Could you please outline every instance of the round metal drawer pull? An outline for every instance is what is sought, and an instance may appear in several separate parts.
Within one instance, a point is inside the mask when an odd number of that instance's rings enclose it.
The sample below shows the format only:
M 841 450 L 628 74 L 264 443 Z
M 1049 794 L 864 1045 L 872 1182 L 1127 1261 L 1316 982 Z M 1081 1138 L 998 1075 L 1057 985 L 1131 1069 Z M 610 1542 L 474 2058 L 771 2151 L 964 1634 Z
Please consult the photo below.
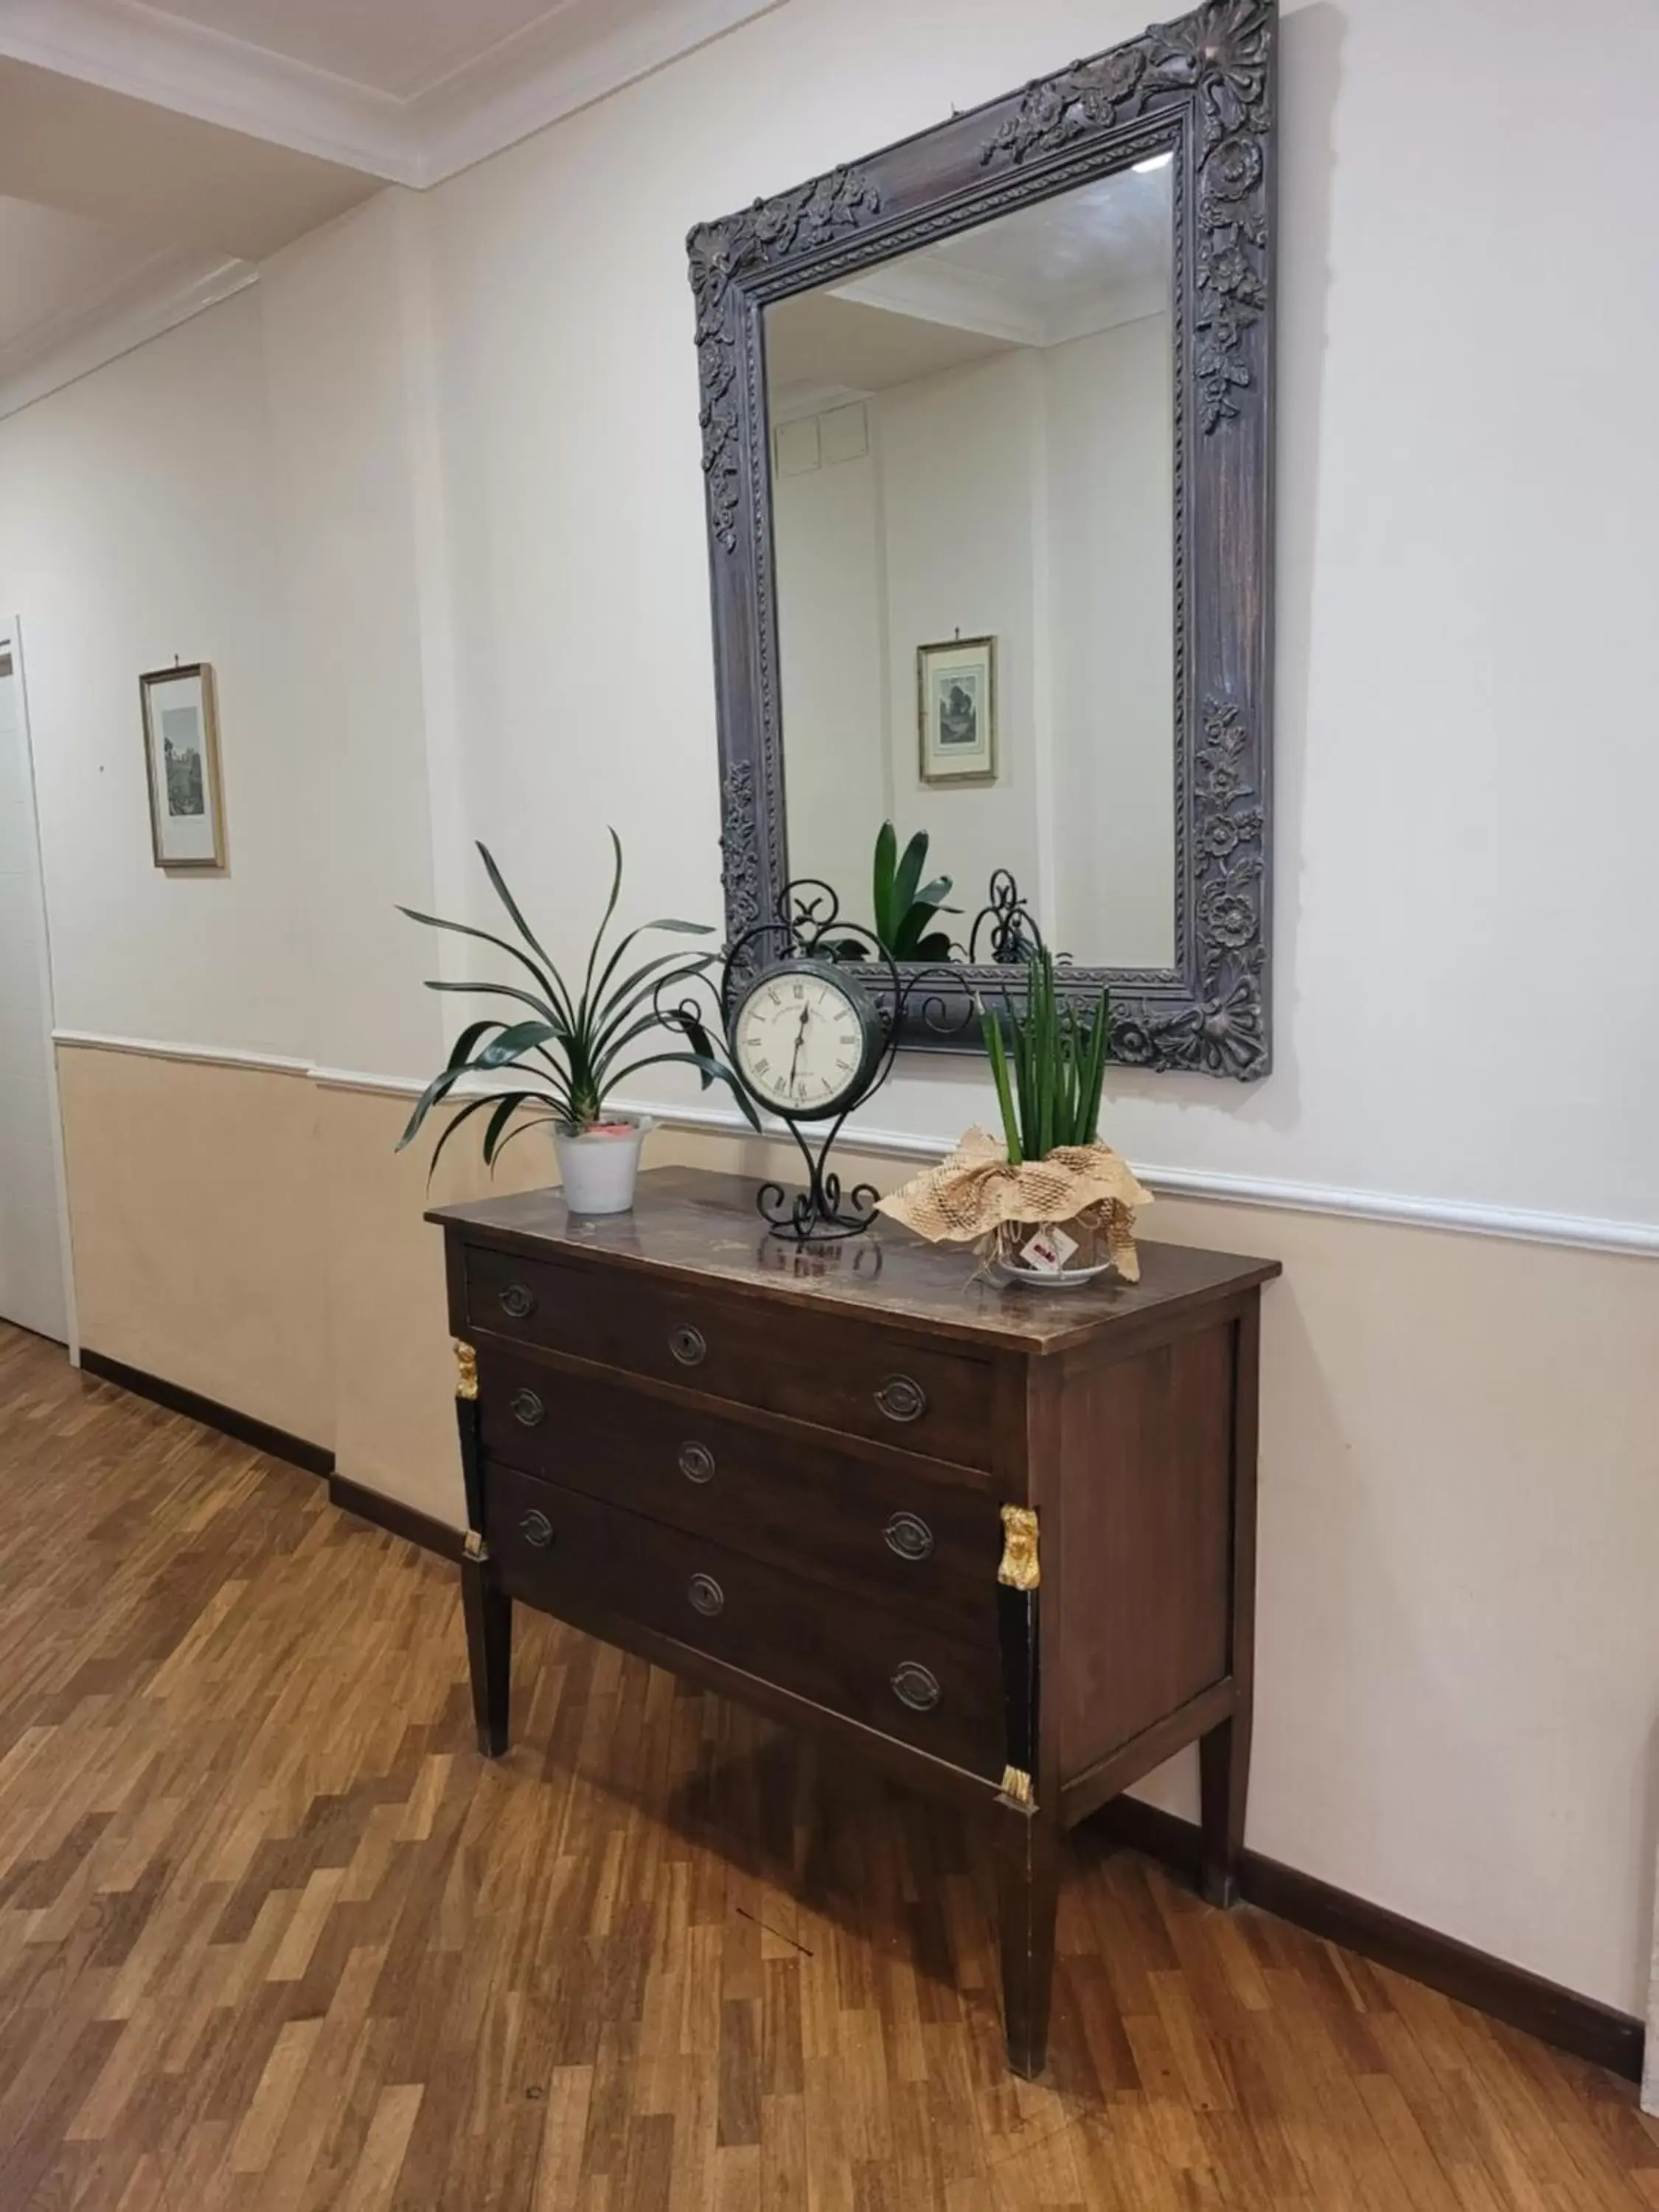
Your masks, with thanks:
M 898 1557 L 908 1561 L 919 1562 L 930 1557 L 935 1546 L 933 1533 L 927 1523 L 918 1516 L 906 1510 L 893 1515 L 884 1528 L 884 1536 L 887 1547 Z
M 687 1480 L 696 1484 L 705 1484 L 712 1480 L 716 1471 L 716 1463 L 713 1454 L 706 1445 L 691 1440 L 683 1444 L 678 1455 L 678 1464 L 680 1471 Z
M 537 1426 L 545 1419 L 545 1407 L 538 1394 L 527 1388 L 522 1388 L 514 1394 L 509 1402 L 514 1417 L 521 1425 L 528 1428 Z
M 905 1662 L 899 1666 L 891 1679 L 891 1686 L 896 1697 L 908 1707 L 918 1712 L 930 1711 L 939 1704 L 941 1692 L 938 1680 L 927 1668 L 918 1662 Z
M 888 1377 L 875 1392 L 876 1403 L 884 1415 L 896 1423 L 909 1423 L 920 1418 L 927 1410 L 927 1400 L 922 1387 L 910 1377 L 901 1374 Z
M 525 1540 L 535 1549 L 546 1549 L 554 1540 L 553 1527 L 547 1516 L 538 1510 L 532 1510 L 525 1515 L 520 1524 L 520 1531 Z
M 521 1283 L 509 1283 L 498 1292 L 498 1302 L 504 1313 L 512 1318 L 521 1320 L 527 1317 L 534 1311 L 537 1301 L 533 1291 Z
M 723 1590 L 718 1582 L 707 1574 L 698 1573 L 691 1577 L 688 1585 L 688 1596 L 692 1606 L 700 1613 L 711 1618 L 723 1610 L 725 1601 Z
M 700 1364 L 706 1356 L 707 1346 L 705 1339 L 696 1328 L 688 1325 L 677 1328 L 670 1334 L 669 1346 L 672 1356 L 678 1364 L 690 1367 Z

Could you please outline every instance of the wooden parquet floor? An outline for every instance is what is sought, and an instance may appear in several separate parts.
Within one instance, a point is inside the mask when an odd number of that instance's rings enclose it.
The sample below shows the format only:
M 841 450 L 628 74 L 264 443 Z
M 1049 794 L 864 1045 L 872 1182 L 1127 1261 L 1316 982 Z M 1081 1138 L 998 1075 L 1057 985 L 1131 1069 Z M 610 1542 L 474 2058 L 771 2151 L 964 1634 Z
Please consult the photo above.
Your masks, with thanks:
M 641 1664 L 538 1618 L 520 1614 L 512 1756 L 494 1766 L 474 1752 L 453 1570 L 332 1510 L 316 1480 L 70 1370 L 55 1347 L 0 1328 L 0 2212 L 1014 2212 L 1041 2205 L 1114 2212 L 1494 2212 L 1659 2208 L 1659 2142 L 1627 2087 L 1256 1912 L 1213 1913 L 1153 1868 L 1080 1834 L 1062 1901 L 1051 2081 L 1034 2087 L 1004 2073 L 996 2004 L 988 1870 L 963 1824 Z

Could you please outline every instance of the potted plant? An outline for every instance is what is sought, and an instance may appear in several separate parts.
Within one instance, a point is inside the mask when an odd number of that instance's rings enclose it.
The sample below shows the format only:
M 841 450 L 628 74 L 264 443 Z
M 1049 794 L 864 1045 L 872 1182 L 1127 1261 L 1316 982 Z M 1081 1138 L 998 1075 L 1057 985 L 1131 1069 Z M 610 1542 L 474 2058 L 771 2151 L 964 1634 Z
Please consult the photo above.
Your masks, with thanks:
M 1097 1135 L 1111 1014 L 1106 991 L 1087 1015 L 1056 993 L 1054 955 L 1039 945 L 1026 956 L 1024 1006 L 1007 998 L 1000 1013 L 981 1006 L 982 1032 L 1004 1128 L 1001 1141 L 977 1127 L 968 1132 L 951 1157 L 881 1203 L 882 1209 L 935 1241 L 973 1242 L 990 1258 L 1005 1281 L 1066 1287 L 1091 1279 L 1114 1266 L 1129 1280 L 1139 1278 L 1133 1231 L 1135 1208 L 1151 1201 L 1126 1164 Z
M 902 858 L 898 854 L 896 830 L 891 820 L 883 823 L 875 843 L 872 873 L 873 934 L 881 951 L 894 960 L 942 962 L 952 957 L 948 933 L 935 927 L 939 915 L 959 911 L 944 905 L 952 889 L 951 878 L 941 876 L 923 884 L 922 878 L 930 842 L 927 831 L 918 831 L 909 839 Z M 821 949 L 827 957 L 839 961 L 862 962 L 869 957 L 867 946 L 860 940 L 826 941 Z
M 491 1086 L 455 1107 L 433 1151 L 432 1168 L 462 1124 L 485 1112 L 482 1152 L 491 1169 L 506 1145 L 528 1127 L 550 1126 L 568 1204 L 577 1213 L 625 1212 L 632 1203 L 639 1154 L 649 1120 L 607 1109 L 606 1100 L 627 1079 L 652 1066 L 672 1063 L 695 1066 L 705 1090 L 716 1080 L 728 1085 L 752 1126 L 760 1126 L 751 1101 L 720 1055 L 691 994 L 712 966 L 714 954 L 675 951 L 623 964 L 631 946 L 649 931 L 704 937 L 714 933 L 708 927 L 668 917 L 629 929 L 600 962 L 622 885 L 623 849 L 613 829 L 614 871 L 605 910 L 587 954 L 580 991 L 568 981 L 532 933 L 487 847 L 477 845 L 485 870 L 518 938 L 516 944 L 481 928 L 401 908 L 416 922 L 477 939 L 515 960 L 532 982 L 428 981 L 428 989 L 504 999 L 529 1012 L 527 1018 L 476 1019 L 459 1031 L 444 1066 L 422 1091 L 399 1142 L 400 1150 L 413 1141 L 429 1114 L 465 1082 Z M 679 1038 L 684 1048 L 646 1050 L 647 1044 L 665 1035 Z

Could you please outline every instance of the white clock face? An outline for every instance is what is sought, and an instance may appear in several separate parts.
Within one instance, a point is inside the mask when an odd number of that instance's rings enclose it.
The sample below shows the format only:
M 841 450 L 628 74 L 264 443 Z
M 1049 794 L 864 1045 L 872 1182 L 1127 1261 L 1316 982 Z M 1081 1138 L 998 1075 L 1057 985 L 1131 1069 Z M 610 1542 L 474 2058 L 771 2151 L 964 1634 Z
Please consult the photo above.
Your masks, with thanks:
M 855 1003 L 843 986 L 830 974 L 804 969 L 781 971 L 763 980 L 752 991 L 739 1012 L 732 1048 L 738 1066 L 751 1091 L 785 1114 L 808 1116 L 830 1113 L 856 1083 L 866 1060 L 866 1033 Z

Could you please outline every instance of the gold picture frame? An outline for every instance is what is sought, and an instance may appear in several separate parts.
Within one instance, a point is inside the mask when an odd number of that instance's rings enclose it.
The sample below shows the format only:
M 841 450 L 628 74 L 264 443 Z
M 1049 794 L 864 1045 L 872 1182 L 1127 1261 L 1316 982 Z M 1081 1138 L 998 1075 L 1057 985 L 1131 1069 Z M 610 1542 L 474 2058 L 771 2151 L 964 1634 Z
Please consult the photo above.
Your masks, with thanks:
M 222 871 L 226 866 L 226 839 L 214 671 L 210 664 L 198 662 L 144 673 L 139 678 L 154 865 L 165 871 Z
M 922 784 L 933 786 L 986 786 L 998 779 L 998 700 L 995 636 L 983 636 L 921 645 L 917 649 L 919 773 Z

